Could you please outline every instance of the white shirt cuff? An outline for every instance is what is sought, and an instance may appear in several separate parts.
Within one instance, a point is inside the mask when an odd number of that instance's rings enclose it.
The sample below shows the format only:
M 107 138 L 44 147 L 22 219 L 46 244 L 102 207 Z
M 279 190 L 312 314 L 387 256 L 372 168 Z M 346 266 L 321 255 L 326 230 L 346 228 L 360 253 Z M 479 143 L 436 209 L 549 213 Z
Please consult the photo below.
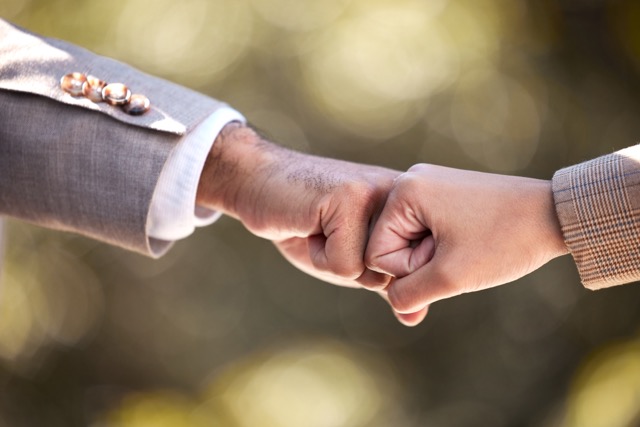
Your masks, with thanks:
M 150 238 L 165 241 L 172 241 L 184 238 L 193 233 L 195 228 L 212 224 L 220 217 L 221 213 L 201 207 L 195 204 L 198 185 L 205 161 L 217 136 L 225 125 L 233 121 L 246 122 L 245 118 L 238 112 L 229 107 L 224 107 L 217 110 L 177 143 L 176 147 L 171 152 L 164 166 L 152 198 L 147 225 L 147 233 Z

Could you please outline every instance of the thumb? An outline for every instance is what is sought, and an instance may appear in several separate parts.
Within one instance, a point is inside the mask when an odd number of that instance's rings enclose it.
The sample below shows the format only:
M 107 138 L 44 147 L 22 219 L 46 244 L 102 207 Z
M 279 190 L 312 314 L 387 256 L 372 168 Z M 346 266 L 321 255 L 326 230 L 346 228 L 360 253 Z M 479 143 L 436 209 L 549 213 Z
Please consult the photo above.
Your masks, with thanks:
M 420 310 L 408 313 L 400 313 L 392 309 L 393 313 L 399 322 L 406 326 L 412 327 L 417 325 L 422 322 L 428 313 L 429 307 L 427 306 L 420 309 Z M 378 294 L 391 306 L 388 295 L 386 291 L 379 291 Z
M 437 301 L 458 295 L 465 291 L 442 270 L 442 261 L 437 254 L 432 260 L 408 276 L 399 279 L 393 280 L 387 289 L 389 302 L 393 308 L 397 313 L 404 314 L 413 313 Z

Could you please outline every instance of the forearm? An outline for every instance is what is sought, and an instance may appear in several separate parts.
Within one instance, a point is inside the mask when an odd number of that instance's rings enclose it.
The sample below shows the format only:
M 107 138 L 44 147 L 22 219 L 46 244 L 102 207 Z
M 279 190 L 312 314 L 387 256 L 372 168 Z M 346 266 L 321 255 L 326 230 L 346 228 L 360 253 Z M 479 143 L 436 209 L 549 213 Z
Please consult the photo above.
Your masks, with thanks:
M 249 127 L 235 122 L 225 127 L 213 145 L 205 164 L 197 194 L 197 202 L 202 206 L 220 211 L 239 220 L 253 233 L 273 240 L 297 236 L 307 236 L 321 231 L 318 215 L 330 215 L 329 201 L 333 200 L 333 208 L 342 208 L 347 206 L 335 206 L 335 190 L 342 187 L 344 195 L 356 189 L 364 196 L 369 189 L 379 194 L 378 182 L 371 184 L 375 180 L 383 180 L 385 186 L 398 174 L 387 169 L 314 156 L 287 149 L 265 140 Z
M 304 271 L 333 283 L 355 286 L 367 283 L 380 285 L 388 282 L 388 277 L 366 270 L 363 258 L 371 222 L 384 203 L 397 172 L 388 169 L 314 156 L 283 148 L 264 140 L 251 129 L 240 124 L 231 124 L 225 127 L 215 142 L 206 162 L 200 181 L 197 199 L 200 205 L 221 211 L 240 220 L 247 229 L 258 236 L 272 240 L 288 260 Z
M 400 312 L 416 311 L 436 301 L 465 293 L 486 289 L 516 280 L 540 267 L 550 260 L 567 252 L 554 209 L 550 181 L 468 171 L 423 164 L 415 166 L 396 180 L 390 195 L 370 238 L 366 258 L 369 268 L 388 273 L 398 278 L 391 286 L 388 292 L 393 307 Z

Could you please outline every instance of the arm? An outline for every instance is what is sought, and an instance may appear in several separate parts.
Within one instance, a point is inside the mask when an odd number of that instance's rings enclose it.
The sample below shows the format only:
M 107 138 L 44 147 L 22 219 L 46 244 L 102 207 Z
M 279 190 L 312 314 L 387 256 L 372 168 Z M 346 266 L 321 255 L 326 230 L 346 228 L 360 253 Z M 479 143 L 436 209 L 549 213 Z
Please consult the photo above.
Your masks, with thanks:
M 37 37 L 0 20 L 0 96 L 4 107 L 0 111 L 0 133 L 3 143 L 0 148 L 0 212 L 50 227 L 74 231 L 145 253 L 150 252 L 146 223 L 155 188 L 165 163 L 184 139 L 194 133 L 207 117 L 225 107 L 222 103 L 143 73 L 61 41 Z M 320 268 L 354 280 L 366 273 L 362 261 L 369 217 L 379 205 L 354 204 L 352 216 L 336 206 L 335 190 L 343 191 L 345 198 L 357 199 L 362 191 L 362 201 L 378 203 L 397 173 L 381 168 L 372 168 L 294 153 L 263 141 L 247 128 L 241 127 L 238 136 L 229 130 L 215 144 L 202 174 L 203 186 L 197 204 L 227 213 L 240 219 L 255 233 L 281 242 L 280 247 L 292 250 L 308 240 L 290 240 L 295 237 L 313 235 L 313 248 L 322 247 L 320 236 L 324 225 L 333 227 L 327 240 L 330 249 L 324 261 L 317 259 Z M 59 89 L 59 77 L 74 70 L 96 75 L 109 82 L 122 81 L 151 98 L 152 110 L 141 116 L 131 116 L 105 103 L 94 103 L 82 97 L 73 97 Z M 340 212 L 332 221 L 323 210 L 325 224 L 317 224 L 320 209 L 334 209 Z M 267 182 L 274 187 L 259 193 L 257 189 L 266 187 Z M 357 235 L 351 236 L 349 227 L 357 227 Z M 340 244 L 343 237 L 349 246 Z M 349 249 L 358 250 L 353 256 Z
M 160 255 L 168 248 L 169 240 L 189 234 L 190 226 L 158 227 L 153 218 L 158 206 L 172 207 L 173 197 L 158 197 L 157 186 L 169 176 L 180 174 L 167 169 L 184 146 L 211 121 L 211 117 L 228 108 L 219 102 L 60 41 L 37 37 L 0 20 L 0 101 L 5 108 L 0 110 L 0 212 L 48 227 L 76 232 L 149 255 Z M 280 148 L 261 139 L 245 126 L 231 124 L 220 134 L 208 156 L 208 148 L 192 166 L 200 180 L 197 205 L 226 213 L 239 219 L 254 233 L 273 240 L 280 251 L 295 265 L 318 278 L 343 285 L 378 285 L 388 282 L 388 276 L 365 269 L 363 258 L 371 216 L 381 208 L 396 171 L 304 155 Z M 128 116 L 118 108 L 65 94 L 59 87 L 60 76 L 76 70 L 99 76 L 108 81 L 121 81 L 152 99 L 151 111 L 141 116 Z M 168 237 L 162 240 L 152 238 L 149 230 Z M 196 192 L 194 187 L 192 203 L 195 207 Z M 209 141 L 209 147 L 215 137 L 216 130 Z
M 0 173 L 0 213 L 48 227 L 75 232 L 149 255 L 158 256 L 168 249 L 171 240 L 153 238 L 149 231 L 155 225 L 150 211 L 157 196 L 156 190 L 166 171 L 165 165 L 174 155 L 177 147 L 192 143 L 193 136 L 207 119 L 228 108 L 225 104 L 166 81 L 145 74 L 121 63 L 94 54 L 65 42 L 36 36 L 0 20 Z M 143 93 L 151 99 L 151 110 L 142 116 L 133 116 L 105 103 L 94 103 L 83 97 L 73 97 L 60 89 L 60 77 L 72 71 L 80 71 L 98 76 L 110 82 L 124 82 L 135 92 Z M 191 195 L 193 204 L 198 176 Z M 202 164 L 209 149 L 204 148 Z M 214 133 L 209 140 L 209 147 L 215 137 Z
M 366 255 L 367 265 L 372 269 L 397 276 L 387 290 L 392 306 L 400 312 L 417 310 L 439 300 L 464 293 L 485 289 L 513 281 L 540 267 L 553 258 L 570 252 L 576 262 L 583 284 L 591 290 L 640 280 L 640 145 L 619 152 L 558 171 L 551 182 L 526 178 L 488 174 L 426 165 L 416 165 L 397 180 L 371 237 Z
M 331 283 L 346 286 L 385 289 L 390 279 L 387 275 L 368 270 L 364 263 L 364 252 L 373 218 L 379 213 L 398 172 L 383 168 L 312 156 L 285 149 L 264 140 L 249 128 L 238 124 L 231 124 L 226 127 L 215 142 L 205 165 L 198 192 L 198 204 L 223 212 L 239 220 L 254 234 L 273 241 L 282 254 L 294 265 L 310 275 Z M 417 324 L 424 316 L 427 310 L 417 310 L 401 314 L 395 313 L 404 324 Z M 386 299 L 386 292 L 380 291 L 381 295 Z
M 491 288 L 517 279 L 538 268 L 550 260 L 567 252 L 555 212 L 551 184 L 547 181 L 474 172 L 429 165 L 416 165 L 397 180 L 370 239 L 366 259 L 370 268 L 397 276 L 387 290 L 392 306 L 399 312 L 417 311 L 436 301 L 465 293 Z
M 273 241 L 283 254 L 293 256 L 294 262 L 304 270 L 310 268 L 335 283 L 353 286 L 357 283 L 386 284 L 388 280 L 385 275 L 372 272 L 365 268 L 363 258 L 371 218 L 382 206 L 397 172 L 382 168 L 311 156 L 285 149 L 264 140 L 248 127 L 232 123 L 225 128 L 214 145 L 205 164 L 197 196 L 198 204 L 213 210 L 218 210 L 239 220 L 254 234 Z

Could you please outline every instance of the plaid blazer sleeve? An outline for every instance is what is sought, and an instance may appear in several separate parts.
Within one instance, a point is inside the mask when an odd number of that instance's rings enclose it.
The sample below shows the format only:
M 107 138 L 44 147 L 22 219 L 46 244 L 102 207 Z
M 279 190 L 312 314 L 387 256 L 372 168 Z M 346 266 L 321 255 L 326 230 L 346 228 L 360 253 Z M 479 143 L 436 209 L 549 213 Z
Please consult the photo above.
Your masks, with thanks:
M 618 152 L 560 170 L 553 176 L 553 190 L 556 208 L 565 241 L 577 265 L 582 283 L 589 289 L 599 289 L 640 280 L 640 144 Z

